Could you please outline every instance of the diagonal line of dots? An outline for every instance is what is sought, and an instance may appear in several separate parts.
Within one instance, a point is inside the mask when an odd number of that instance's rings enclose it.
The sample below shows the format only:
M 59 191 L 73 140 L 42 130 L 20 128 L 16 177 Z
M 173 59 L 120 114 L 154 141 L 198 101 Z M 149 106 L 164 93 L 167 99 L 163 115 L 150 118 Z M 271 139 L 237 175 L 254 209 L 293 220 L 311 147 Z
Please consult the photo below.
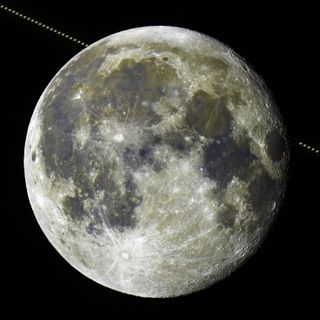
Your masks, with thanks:
M 76 43 L 87 48 L 88 44 L 67 34 L 60 31 L 41 22 L 37 20 L 30 18 L 30 17 L 23 14 L 4 5 L 0 5 L 0 9 L 1 9 L 19 17 L 20 18 L 30 22 L 36 25 L 54 33 L 60 36 Z M 306 144 L 302 142 L 299 142 L 299 145 L 304 148 L 308 150 L 317 154 L 319 154 L 320 150 L 316 148 Z
M 47 25 L 41 22 L 23 14 L 4 5 L 0 5 L 0 9 L 1 9 L 15 15 L 20 18 L 30 22 L 42 28 L 47 30 L 60 36 L 76 43 L 87 48 L 88 44 L 78 39 Z
M 306 144 L 302 142 L 299 142 L 299 145 L 304 148 L 317 154 L 319 154 L 320 152 L 320 150 L 316 148 Z

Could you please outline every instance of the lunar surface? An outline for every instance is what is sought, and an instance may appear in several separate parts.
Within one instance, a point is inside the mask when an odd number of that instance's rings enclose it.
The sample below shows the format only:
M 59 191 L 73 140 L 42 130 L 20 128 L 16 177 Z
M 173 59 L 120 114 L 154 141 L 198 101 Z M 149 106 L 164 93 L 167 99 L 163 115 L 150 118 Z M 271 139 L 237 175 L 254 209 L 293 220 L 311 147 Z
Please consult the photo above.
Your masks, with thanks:
M 218 41 L 199 33 L 175 27 L 156 26 L 128 30 L 107 37 L 86 48 L 69 61 L 56 75 L 44 91 L 35 109 L 28 129 L 24 158 L 25 175 L 28 194 L 35 215 L 43 231 L 56 250 L 76 269 L 91 279 L 114 290 L 143 297 L 171 297 L 188 294 L 205 288 L 227 276 L 244 262 L 261 244 L 282 202 L 287 179 L 288 145 L 285 128 L 274 101 L 262 80 L 244 61 L 229 48 Z

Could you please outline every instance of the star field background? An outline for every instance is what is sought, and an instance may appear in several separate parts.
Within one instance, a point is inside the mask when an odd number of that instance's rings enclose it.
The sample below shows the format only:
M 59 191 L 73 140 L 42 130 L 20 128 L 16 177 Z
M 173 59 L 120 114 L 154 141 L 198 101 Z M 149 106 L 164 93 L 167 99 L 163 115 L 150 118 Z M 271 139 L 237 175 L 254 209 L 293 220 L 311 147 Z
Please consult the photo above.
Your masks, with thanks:
M 212 36 L 228 45 L 247 60 L 264 79 L 274 95 L 287 126 L 291 145 L 290 177 L 285 201 L 277 221 L 260 250 L 241 268 L 228 278 L 208 289 L 188 296 L 170 299 L 145 299 L 122 294 L 105 288 L 86 278 L 70 266 L 56 251 L 47 240 L 34 218 L 26 193 L 23 170 L 23 149 L 28 124 L 37 101 L 48 83 L 60 68 L 83 47 L 3 11 L 0 11 L 1 63 L 2 110 L 6 112 L 2 119 L 4 139 L 9 145 L 2 150 L 5 160 L 5 206 L 3 213 L 5 220 L 2 225 L 5 273 L 3 275 L 6 304 L 11 313 L 31 311 L 36 316 L 44 306 L 46 313 L 57 317 L 62 314 L 79 315 L 100 313 L 106 317 L 114 315 L 131 317 L 167 315 L 200 317 L 207 315 L 213 318 L 243 315 L 257 317 L 262 315 L 277 316 L 300 315 L 306 317 L 316 310 L 316 281 L 319 270 L 314 266 L 318 255 L 319 215 L 319 155 L 302 148 L 297 143 L 302 141 L 319 149 L 320 143 L 318 110 L 319 70 L 316 43 L 316 21 L 312 15 L 313 9 L 292 6 L 283 8 L 260 2 L 255 6 L 234 7 L 230 4 L 223 8 L 212 2 L 136 2 L 130 6 L 124 2 L 117 5 L 99 1 L 80 2 L 62 1 L 0 1 L 5 5 L 88 43 L 119 31 L 135 27 L 151 25 L 168 25 L 189 28 Z

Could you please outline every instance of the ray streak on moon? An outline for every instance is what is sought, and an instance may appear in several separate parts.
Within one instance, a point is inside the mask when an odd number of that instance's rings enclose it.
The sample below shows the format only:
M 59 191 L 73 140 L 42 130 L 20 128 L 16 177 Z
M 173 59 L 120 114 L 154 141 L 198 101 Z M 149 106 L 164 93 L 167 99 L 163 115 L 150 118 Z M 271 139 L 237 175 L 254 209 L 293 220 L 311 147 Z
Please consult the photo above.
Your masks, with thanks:
M 117 240 L 112 230 L 112 227 L 110 223 L 107 215 L 103 214 L 103 211 L 101 206 L 98 206 L 98 210 L 100 218 L 103 220 L 104 227 L 105 227 L 104 229 L 106 233 L 109 237 L 112 242 L 116 247 L 120 248 L 119 242 Z

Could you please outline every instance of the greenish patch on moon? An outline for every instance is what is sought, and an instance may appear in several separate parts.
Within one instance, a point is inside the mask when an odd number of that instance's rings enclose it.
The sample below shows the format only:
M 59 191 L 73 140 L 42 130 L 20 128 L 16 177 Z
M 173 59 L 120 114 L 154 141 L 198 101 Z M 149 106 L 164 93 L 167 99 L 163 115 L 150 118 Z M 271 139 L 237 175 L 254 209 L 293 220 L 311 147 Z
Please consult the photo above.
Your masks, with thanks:
M 209 94 L 203 91 L 197 91 L 193 97 L 187 109 L 186 121 L 199 135 L 204 136 L 208 138 L 214 138 L 222 135 L 227 132 L 230 128 L 231 115 L 229 111 L 226 107 L 226 99 L 223 97 L 217 99 L 213 99 Z
M 186 29 L 159 26 L 132 29 L 109 36 L 93 44 L 72 58 L 57 74 L 42 94 L 29 125 L 25 148 L 24 167 L 29 199 L 38 222 L 51 243 L 72 266 L 93 280 L 114 290 L 143 297 L 171 297 L 188 294 L 208 287 L 224 278 L 243 263 L 259 246 L 279 210 L 286 184 L 289 153 L 285 129 L 274 102 L 262 80 L 232 50 L 216 40 Z

